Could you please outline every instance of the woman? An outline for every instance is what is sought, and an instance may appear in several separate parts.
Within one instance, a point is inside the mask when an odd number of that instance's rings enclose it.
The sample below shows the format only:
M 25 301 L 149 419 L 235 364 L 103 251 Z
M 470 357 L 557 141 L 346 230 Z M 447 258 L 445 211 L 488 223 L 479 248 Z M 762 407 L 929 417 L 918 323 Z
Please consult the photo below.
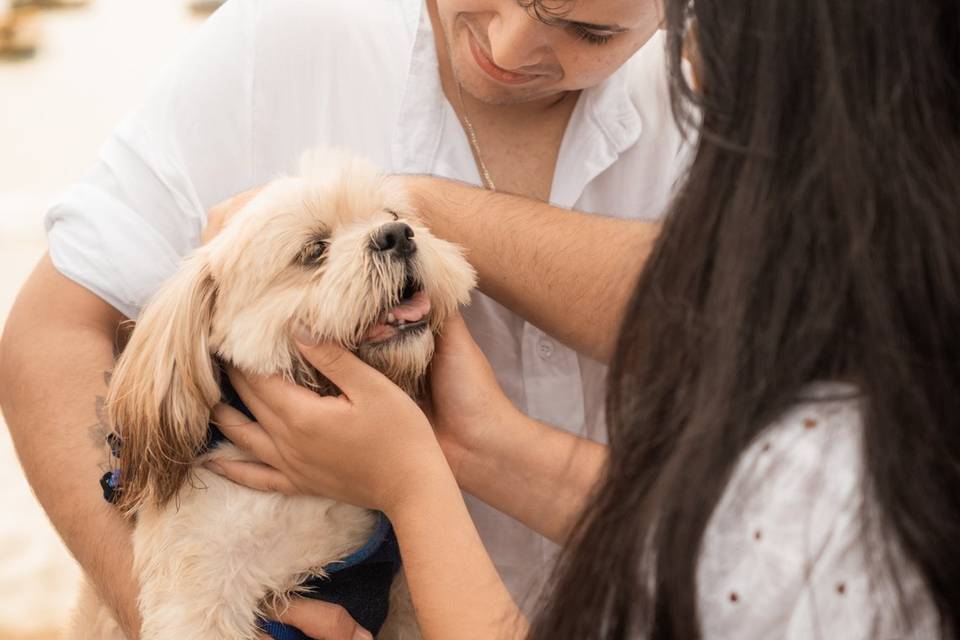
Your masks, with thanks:
M 611 372 L 608 407 L 610 449 L 576 439 L 519 415 L 501 397 L 488 368 L 459 321 L 447 328 L 434 367 L 434 433 L 417 406 L 353 357 L 299 335 L 306 355 L 345 392 L 341 398 L 318 398 L 274 380 L 234 381 L 262 424 L 241 424 L 226 408 L 219 412 L 229 434 L 274 468 L 224 465 L 224 473 L 254 486 L 313 492 L 384 510 L 394 523 L 425 638 L 809 638 L 960 637 L 960 431 L 954 423 L 960 412 L 960 180 L 960 6 L 951 0 L 808 0 L 665 0 L 676 113 L 699 128 L 700 146 L 627 310 Z M 566 546 L 549 597 L 528 630 L 498 579 L 464 510 L 457 483 Z M 692 73 L 681 70 L 684 42 Z

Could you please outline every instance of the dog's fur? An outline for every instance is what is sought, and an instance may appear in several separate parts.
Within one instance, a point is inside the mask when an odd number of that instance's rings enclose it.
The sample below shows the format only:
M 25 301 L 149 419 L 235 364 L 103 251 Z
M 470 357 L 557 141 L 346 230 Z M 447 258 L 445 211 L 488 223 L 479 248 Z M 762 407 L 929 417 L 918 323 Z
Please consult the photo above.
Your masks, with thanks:
M 267 604 L 280 607 L 305 577 L 322 573 L 321 568 L 361 547 L 372 531 L 376 517 L 367 510 L 321 498 L 263 493 L 241 487 L 201 467 L 212 407 L 221 400 L 217 358 L 251 374 L 280 375 L 325 394 L 337 390 L 303 359 L 291 337 L 297 322 L 305 324 L 318 338 L 343 344 L 414 396 L 418 392 L 433 352 L 434 337 L 446 317 L 467 301 L 476 277 L 457 247 L 434 237 L 419 223 L 398 184 L 382 177 L 370 163 L 340 152 L 317 152 L 303 158 L 301 175 L 274 180 L 230 220 L 218 236 L 192 254 L 145 308 L 113 373 L 106 405 L 111 423 L 122 437 L 120 510 L 136 519 L 134 538 L 135 569 L 141 585 L 140 604 L 143 640 L 243 640 L 256 638 L 256 618 Z M 415 280 L 432 302 L 426 330 L 402 332 L 384 342 L 365 343 L 364 334 L 400 302 L 402 289 Z M 89 592 L 82 599 L 71 638 L 116 638 L 104 607 Z M 406 257 L 377 249 L 373 242 L 383 227 L 400 219 L 412 228 L 417 252 Z M 409 602 L 396 601 L 378 638 L 419 638 Z M 228 442 L 214 450 L 217 457 L 250 459 Z M 407 599 L 403 578 L 398 578 L 391 600 Z

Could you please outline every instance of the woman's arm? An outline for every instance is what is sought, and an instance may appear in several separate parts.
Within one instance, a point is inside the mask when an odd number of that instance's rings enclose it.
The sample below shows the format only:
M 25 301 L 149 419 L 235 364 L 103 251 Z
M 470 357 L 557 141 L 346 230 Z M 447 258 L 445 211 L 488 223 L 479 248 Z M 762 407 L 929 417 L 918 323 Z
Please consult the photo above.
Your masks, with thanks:
M 423 491 L 410 496 L 386 512 L 396 531 L 403 560 L 406 577 L 423 637 L 447 640 L 503 640 L 526 637 L 527 624 L 500 578 L 484 547 L 463 501 L 462 495 L 448 467 L 444 466 L 434 481 L 423 486 Z
M 604 469 L 607 457 L 606 447 L 529 418 L 516 409 L 498 386 L 490 365 L 472 338 L 462 318 L 457 315 L 448 320 L 439 339 L 431 367 L 431 402 L 428 408 L 437 438 L 452 472 L 461 488 L 555 542 L 563 544 Z M 224 461 L 219 471 L 235 482 L 263 491 L 300 492 L 281 472 L 263 465 Z M 243 431 L 226 431 L 229 437 L 243 438 Z M 231 413 L 228 421 L 245 422 Z
M 456 315 L 445 323 L 431 367 L 431 419 L 439 441 L 459 484 L 463 489 L 557 543 L 563 544 L 605 467 L 607 456 L 606 447 L 527 417 L 518 410 L 501 391 L 490 365 L 473 339 L 461 317 Z
M 215 414 L 221 429 L 232 441 L 273 468 L 261 470 L 277 474 L 272 488 L 291 493 L 312 493 L 383 511 L 390 518 L 397 533 L 408 583 L 425 640 L 506 639 L 525 636 L 526 626 L 481 543 L 441 449 L 423 412 L 403 391 L 352 354 L 332 345 L 300 345 L 304 356 L 344 393 L 339 397 L 322 397 L 277 377 L 247 379 L 231 370 L 231 382 L 260 422 L 249 423 L 243 415 L 221 404 Z M 231 476 L 229 469 L 250 463 L 217 462 Z
M 456 475 L 460 487 L 498 510 L 511 516 L 556 543 L 563 545 L 590 496 L 605 465 L 607 457 L 606 447 L 523 416 L 524 421 L 490 430 L 492 437 L 479 442 L 471 449 L 458 454 L 460 461 Z

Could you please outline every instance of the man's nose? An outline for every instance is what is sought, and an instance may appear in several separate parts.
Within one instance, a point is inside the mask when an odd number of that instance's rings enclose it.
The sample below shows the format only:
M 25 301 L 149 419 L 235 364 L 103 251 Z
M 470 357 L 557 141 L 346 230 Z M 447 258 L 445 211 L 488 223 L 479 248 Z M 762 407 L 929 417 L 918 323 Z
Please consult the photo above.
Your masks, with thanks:
M 414 254 L 417 249 L 412 228 L 404 222 L 391 222 L 380 227 L 371 237 L 370 248 L 374 251 L 386 254 L 392 253 L 400 257 L 408 257 Z
M 549 46 L 549 27 L 538 21 L 518 5 L 501 11 L 499 21 L 491 21 L 488 34 L 491 50 L 491 58 L 496 65 L 508 71 L 522 73 L 544 61 L 544 52 Z

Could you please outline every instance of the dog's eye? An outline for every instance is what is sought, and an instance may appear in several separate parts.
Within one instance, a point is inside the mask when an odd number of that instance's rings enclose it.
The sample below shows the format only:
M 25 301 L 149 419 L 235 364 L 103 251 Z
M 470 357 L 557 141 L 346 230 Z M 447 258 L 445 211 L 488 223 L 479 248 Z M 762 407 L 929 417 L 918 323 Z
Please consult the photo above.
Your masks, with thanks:
M 400 218 L 399 214 L 395 211 L 390 209 L 386 209 L 385 211 L 392 216 L 395 221 L 398 221 Z
M 301 250 L 298 256 L 298 261 L 301 265 L 308 266 L 315 266 L 321 263 L 325 257 L 326 252 L 329 246 L 328 240 L 321 238 L 314 238 L 305 245 Z

